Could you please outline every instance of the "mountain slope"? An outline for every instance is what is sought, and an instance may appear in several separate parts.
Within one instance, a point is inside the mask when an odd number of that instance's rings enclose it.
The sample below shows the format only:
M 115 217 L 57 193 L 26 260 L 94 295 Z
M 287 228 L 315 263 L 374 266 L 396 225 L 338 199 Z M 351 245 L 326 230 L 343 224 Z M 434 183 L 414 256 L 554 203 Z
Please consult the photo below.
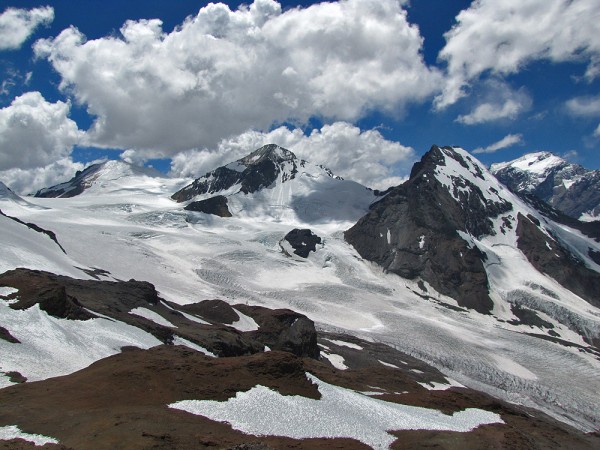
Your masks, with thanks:
M 87 190 L 85 194 L 70 198 L 30 198 L 31 203 L 43 208 L 23 208 L 9 201 L 1 203 L 6 213 L 54 232 L 67 255 L 46 236 L 34 233 L 48 247 L 45 259 L 29 245 L 26 234 L 35 232 L 8 218 L 24 237 L 17 243 L 27 251 L 15 251 L 4 267 L 8 270 L 23 266 L 71 276 L 76 279 L 143 280 L 153 284 L 164 305 L 119 305 L 110 300 L 103 302 L 117 314 L 96 311 L 117 321 L 134 320 L 156 325 L 157 315 L 177 326 L 170 333 L 183 332 L 193 325 L 176 315 L 184 313 L 209 322 L 209 311 L 196 309 L 200 299 L 218 299 L 213 312 L 242 328 L 255 340 L 267 323 L 252 308 L 291 309 L 315 322 L 317 329 L 352 335 L 319 342 L 323 365 L 362 382 L 347 387 L 362 390 L 368 386 L 385 388 L 384 380 L 394 378 L 397 371 L 376 376 L 383 367 L 411 374 L 421 383 L 443 383 L 439 378 L 421 378 L 426 370 L 404 355 L 393 360 L 384 353 L 365 366 L 366 342 L 388 345 L 441 370 L 445 377 L 505 400 L 534 407 L 586 431 L 597 429 L 600 418 L 596 400 L 600 385 L 600 362 L 595 338 L 600 334 L 599 309 L 534 268 L 518 245 L 517 224 L 531 215 L 541 223 L 532 230 L 550 233 L 591 270 L 593 261 L 588 248 L 597 249 L 595 241 L 527 205 L 490 176 L 475 160 L 457 148 L 453 159 L 447 151 L 436 154 L 445 165 L 426 163 L 414 171 L 433 176 L 430 186 L 437 186 L 435 193 L 423 192 L 421 199 L 436 199 L 448 210 L 442 213 L 439 203 L 421 207 L 434 231 L 417 229 L 406 241 L 417 251 L 427 251 L 439 232 L 436 245 L 443 254 L 444 232 L 468 243 L 456 241 L 458 254 L 450 253 L 448 267 L 466 249 L 479 268 L 470 284 L 485 294 L 482 304 L 475 294 L 473 306 L 461 306 L 454 297 L 439 292 L 419 275 L 411 280 L 386 271 L 363 258 L 342 236 L 353 223 L 347 219 L 335 221 L 335 210 L 326 210 L 307 228 L 288 197 L 277 204 L 278 194 L 290 186 L 291 199 L 332 196 L 344 184 L 306 162 L 291 181 L 278 174 L 276 181 L 249 194 L 237 191 L 239 184 L 231 186 L 231 191 L 201 195 L 188 202 L 224 195 L 233 216 L 225 218 L 186 210 L 170 198 L 186 181 L 129 176 Z M 304 259 L 287 250 L 285 237 L 294 229 L 308 229 L 322 240 Z M 406 402 L 412 399 L 433 407 L 440 394 L 411 391 L 411 395 L 397 394 L 409 390 L 399 385 L 385 395 Z M 542 251 L 558 248 L 549 237 L 542 243 L 534 234 L 533 256 Z M 444 283 L 444 264 L 438 261 L 437 267 L 423 266 Z M 167 347 L 164 368 L 177 359 L 175 347 Z M 7 233 L 0 233 L 0 246 L 14 248 Z M 244 315 L 235 316 L 222 307 L 225 302 Z M 287 215 L 280 215 L 271 205 L 285 205 Z M 56 429 L 28 428 L 29 432 L 53 433 Z M 387 242 L 387 226 L 374 236 Z M 83 300 L 66 285 L 66 295 Z M 369 201 L 355 212 L 365 215 Z M 129 359 L 126 354 L 117 357 L 118 365 Z M 447 395 L 448 403 L 465 397 Z M 12 320 L 6 320 L 3 327 L 10 332 Z M 215 333 L 215 338 L 224 344 L 229 341 Z M 399 240 L 390 227 L 390 241 Z M 202 341 L 213 353 L 224 354 Z M 485 315 L 471 309 L 478 304 Z M 278 315 L 287 325 L 288 314 Z M 90 283 L 91 293 L 101 288 Z M 133 377 L 143 377 L 135 367 Z M 141 315 L 129 314 L 132 306 Z M 245 201 L 246 210 L 235 209 Z M 376 196 L 359 186 L 372 199 Z M 481 288 L 484 277 L 489 289 Z M 460 292 L 460 283 L 450 289 Z M 105 360 L 110 373 L 113 363 Z M 428 187 L 413 180 L 414 186 Z M 54 423 L 63 423 L 64 415 Z
M 600 248 L 597 242 L 564 225 L 556 223 L 531 207 L 505 188 L 477 161 L 462 149 L 434 146 L 413 169 L 409 181 L 389 192 L 387 196 L 372 206 L 370 212 L 345 233 L 345 237 L 365 259 L 376 262 L 386 270 L 406 278 L 425 281 L 438 291 L 455 299 L 459 305 L 487 314 L 503 307 L 501 303 L 520 304 L 512 295 L 520 289 L 540 290 L 559 303 L 578 304 L 582 298 L 596 307 L 600 307 L 600 268 L 595 257 Z M 596 342 L 600 336 L 597 329 L 588 338 Z M 538 306 L 543 312 L 548 313 L 547 308 Z M 495 306 L 493 298 L 501 302 Z M 545 299 L 540 304 L 547 306 Z
M 195 200 L 185 209 L 205 212 L 213 209 L 207 202 L 218 203 L 217 215 L 260 218 L 285 222 L 322 223 L 341 221 L 355 221 L 365 212 L 369 204 L 376 199 L 374 192 L 355 182 L 344 180 L 333 175 L 330 170 L 299 159 L 290 151 L 269 143 L 243 158 L 206 174 L 172 195 L 173 199 L 180 203 Z
M 154 169 L 132 165 L 123 161 L 110 160 L 102 163 L 94 164 L 77 173 L 71 180 L 54 186 L 38 190 L 34 195 L 35 197 L 46 198 L 68 198 L 77 196 L 95 186 L 106 186 L 124 179 L 135 177 L 162 177 L 162 174 Z
M 570 163 L 559 157 L 547 152 L 539 152 L 525 155 L 515 160 L 504 163 L 493 164 L 490 170 L 497 178 L 514 192 L 518 194 L 532 194 L 564 213 L 575 218 L 595 218 L 600 217 L 600 170 L 588 170 L 579 165 Z

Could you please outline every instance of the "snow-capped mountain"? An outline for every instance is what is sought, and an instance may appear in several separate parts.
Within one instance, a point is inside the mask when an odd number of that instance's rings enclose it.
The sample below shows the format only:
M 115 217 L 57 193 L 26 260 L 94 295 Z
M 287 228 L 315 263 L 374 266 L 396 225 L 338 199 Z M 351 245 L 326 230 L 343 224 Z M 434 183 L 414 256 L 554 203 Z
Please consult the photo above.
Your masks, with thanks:
M 9 202 L 23 206 L 32 207 L 38 207 L 27 201 L 20 196 L 14 192 L 7 186 L 2 182 L 0 180 L 0 201 L 5 201 Z
M 518 194 L 532 194 L 564 213 L 572 217 L 584 220 L 594 220 L 600 217 L 600 170 L 588 170 L 577 164 L 570 163 L 563 159 L 549 152 L 539 152 L 525 155 L 515 160 L 504 163 L 493 164 L 490 170 L 497 178 L 514 192 Z
M 296 445 L 300 447 L 388 448 L 395 441 L 417 445 L 447 443 L 452 448 L 506 446 L 595 448 L 599 438 L 581 433 L 598 429 L 600 310 L 597 305 L 597 276 L 600 251 L 592 223 L 580 228 L 554 220 L 553 211 L 540 211 L 509 191 L 474 158 L 462 149 L 436 146 L 414 167 L 410 180 L 379 198 L 361 185 L 333 177 L 325 169 L 301 161 L 283 149 L 271 145 L 209 174 L 181 190 L 189 181 L 122 173 L 71 198 L 30 198 L 30 205 L 0 197 L 0 249 L 0 355 L 0 394 L 0 438 L 46 436 L 74 448 L 113 448 L 116 441 L 133 448 L 174 448 Z M 319 416 L 319 424 L 285 419 L 283 404 L 309 418 Z M 183 202 L 172 200 L 173 193 L 188 192 Z M 199 444 L 198 427 L 211 434 Z M 407 432 L 408 422 L 420 429 Z
M 138 177 L 161 178 L 162 174 L 154 169 L 145 167 L 136 166 L 123 161 L 110 160 L 102 163 L 93 164 L 81 171 L 78 171 L 72 179 L 66 182 L 50 187 L 38 190 L 34 195 L 35 197 L 48 198 L 70 198 L 81 194 L 91 188 L 101 188 L 113 185 L 118 184 L 120 180 L 126 180 L 131 181 L 131 178 Z
M 410 279 L 420 279 L 428 283 L 437 291 L 456 299 L 459 305 L 485 313 L 492 313 L 505 307 L 523 304 L 548 314 L 548 296 L 562 305 L 567 302 L 576 304 L 579 297 L 600 308 L 600 266 L 595 255 L 600 251 L 600 243 L 574 229 L 557 223 L 521 200 L 507 189 L 481 164 L 460 148 L 434 146 L 413 169 L 409 181 L 389 192 L 387 196 L 372 206 L 371 211 L 346 233 L 346 238 L 364 258 L 378 263 L 388 271 Z M 592 340 L 600 340 L 600 333 L 584 336 Z
M 251 217 L 285 222 L 320 223 L 343 221 L 354 222 L 365 213 L 370 203 L 376 199 L 374 192 L 359 184 L 336 176 L 327 168 L 299 159 L 291 151 L 270 143 L 262 147 L 245 157 L 207 173 L 171 196 L 178 202 L 194 201 L 185 208 L 194 211 L 213 213 L 220 216 Z

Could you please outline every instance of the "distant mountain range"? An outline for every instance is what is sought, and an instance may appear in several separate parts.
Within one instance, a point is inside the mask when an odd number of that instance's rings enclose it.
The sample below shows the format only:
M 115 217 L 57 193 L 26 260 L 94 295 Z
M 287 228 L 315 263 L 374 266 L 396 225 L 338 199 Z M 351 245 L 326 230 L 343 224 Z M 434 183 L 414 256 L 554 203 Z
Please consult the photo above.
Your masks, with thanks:
M 517 194 L 531 194 L 548 203 L 553 207 L 574 218 L 586 220 L 595 220 L 600 218 L 600 170 L 588 170 L 577 164 L 570 163 L 554 154 L 546 152 L 539 152 L 525 155 L 515 160 L 504 163 L 493 164 L 490 170 L 499 180 Z

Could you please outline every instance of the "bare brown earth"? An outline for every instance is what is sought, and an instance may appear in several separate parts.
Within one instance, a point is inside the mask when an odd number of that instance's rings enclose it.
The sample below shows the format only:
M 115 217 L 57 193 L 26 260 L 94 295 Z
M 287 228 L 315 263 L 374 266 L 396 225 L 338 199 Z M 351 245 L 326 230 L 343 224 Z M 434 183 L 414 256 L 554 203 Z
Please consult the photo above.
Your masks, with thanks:
M 147 350 L 132 349 L 97 362 L 85 369 L 70 375 L 38 382 L 20 384 L 0 390 L 0 425 L 17 425 L 25 432 L 48 435 L 58 439 L 62 446 L 48 446 L 44 448 L 103 449 L 197 449 L 207 448 L 230 449 L 363 449 L 369 447 L 351 439 L 316 439 L 298 440 L 285 438 L 247 435 L 232 429 L 229 425 L 166 407 L 172 402 L 187 399 L 225 400 L 258 384 L 270 387 L 285 395 L 299 395 L 319 399 L 318 389 L 306 379 L 305 372 L 311 372 L 324 381 L 363 391 L 380 390 L 386 394 L 378 397 L 384 400 L 439 409 L 448 413 L 470 407 L 482 408 L 499 413 L 506 424 L 481 427 L 470 433 L 419 431 L 402 431 L 395 433 L 398 437 L 392 448 L 493 449 L 591 449 L 600 447 L 600 438 L 581 433 L 536 412 L 506 404 L 483 394 L 468 389 L 456 388 L 446 391 L 429 391 L 416 383 L 415 377 L 430 377 L 436 373 L 435 368 L 420 375 L 407 369 L 395 369 L 381 365 L 368 367 L 366 362 L 359 363 L 359 368 L 340 371 L 323 362 L 308 358 L 301 358 L 286 352 L 270 352 L 231 358 L 210 358 L 185 347 L 164 345 Z M 34 448 L 17 440 L 0 443 L 0 449 Z M 409 362 L 407 356 L 397 352 L 396 358 Z M 386 348 L 388 360 L 394 351 Z M 362 342 L 366 351 L 369 345 L 379 346 Z M 348 352 L 365 352 L 348 348 Z
M 251 436 L 232 429 L 230 425 L 170 408 L 168 404 L 182 400 L 199 399 L 223 401 L 260 384 L 276 390 L 284 395 L 300 395 L 315 399 L 320 397 L 318 390 L 305 376 L 308 371 L 325 382 L 362 392 L 376 392 L 381 400 L 437 409 L 449 414 L 468 408 L 481 408 L 500 414 L 505 424 L 482 426 L 469 433 L 422 431 L 398 431 L 394 449 L 430 448 L 451 449 L 600 449 L 600 436 L 584 434 L 536 411 L 508 404 L 468 388 L 454 388 L 444 391 L 430 391 L 418 383 L 445 383 L 446 379 L 438 370 L 417 359 L 382 344 L 366 342 L 352 336 L 320 332 L 318 337 L 312 321 L 290 310 L 271 310 L 258 306 L 234 305 L 237 310 L 252 317 L 259 326 L 259 330 L 242 333 L 229 326 L 240 316 L 223 301 L 205 301 L 183 307 L 162 301 L 151 284 L 133 281 L 123 282 L 82 281 L 43 272 L 20 269 L 0 275 L 0 285 L 18 288 L 18 301 L 10 306 L 18 309 L 38 305 L 49 314 L 73 320 L 84 320 L 98 312 L 139 327 L 163 339 L 166 344 L 147 350 L 130 347 L 123 348 L 122 353 L 103 359 L 76 373 L 32 383 L 15 373 L 11 379 L 22 383 L 0 390 L 0 426 L 17 425 L 24 432 L 47 435 L 60 441 L 59 445 L 46 444 L 45 449 L 225 449 L 248 450 L 291 449 L 367 449 L 366 445 L 352 439 L 294 439 L 270 436 Z M 208 348 L 223 357 L 213 359 L 186 347 L 170 345 L 173 331 L 127 312 L 138 305 L 150 309 L 176 324 L 180 335 Z M 17 439 L 0 442 L 0 450 L 43 448 Z M 341 355 L 349 370 L 337 370 L 319 352 Z M 202 325 L 187 319 L 182 312 L 206 319 L 212 325 Z M 11 342 L 9 328 L 2 337 Z M 263 352 L 265 345 L 277 351 Z

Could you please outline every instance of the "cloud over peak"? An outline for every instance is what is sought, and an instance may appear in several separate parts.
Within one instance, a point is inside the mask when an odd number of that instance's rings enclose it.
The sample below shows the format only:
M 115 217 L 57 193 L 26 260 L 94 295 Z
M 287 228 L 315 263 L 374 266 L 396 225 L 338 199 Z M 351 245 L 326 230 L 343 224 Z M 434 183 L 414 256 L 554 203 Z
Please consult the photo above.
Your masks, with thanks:
M 26 93 L 14 99 L 10 105 L 0 110 L 0 171 L 16 167 L 27 169 L 44 166 L 69 155 L 73 147 L 82 137 L 82 133 L 78 128 L 76 123 L 68 117 L 70 107 L 69 103 L 59 101 L 52 103 L 45 100 L 38 91 Z
M 396 142 L 385 139 L 378 130 L 361 131 L 358 127 L 346 122 L 336 122 L 314 130 L 306 136 L 301 129 L 296 128 L 291 130 L 283 126 L 269 132 L 247 131 L 233 138 L 222 140 L 214 151 L 206 149 L 185 151 L 174 156 L 171 168 L 172 175 L 184 177 L 198 177 L 215 168 L 240 158 L 265 144 L 274 143 L 292 151 L 300 158 L 315 164 L 325 165 L 336 174 L 373 188 L 383 189 L 399 183 L 405 180 L 397 174 L 407 173 L 416 157 L 413 149 Z
M 209 4 L 170 33 L 164 33 L 160 19 L 127 21 L 121 29 L 121 35 L 88 41 L 75 27 L 67 29 L 54 39 L 39 40 L 35 45 L 36 55 L 47 58 L 62 78 L 62 88 L 67 89 L 96 118 L 87 134 L 90 143 L 98 146 L 160 151 L 166 156 L 191 148 L 214 147 L 224 136 L 234 136 L 249 129 L 268 129 L 272 124 L 287 121 L 302 123 L 315 116 L 331 120 L 356 120 L 370 110 L 381 109 L 397 113 L 410 103 L 424 101 L 435 92 L 441 80 L 439 72 L 426 66 L 421 55 L 422 39 L 416 26 L 409 24 L 400 2 L 393 0 L 345 0 L 282 11 L 280 4 L 272 0 L 256 0 L 251 4 L 232 11 L 225 3 Z

